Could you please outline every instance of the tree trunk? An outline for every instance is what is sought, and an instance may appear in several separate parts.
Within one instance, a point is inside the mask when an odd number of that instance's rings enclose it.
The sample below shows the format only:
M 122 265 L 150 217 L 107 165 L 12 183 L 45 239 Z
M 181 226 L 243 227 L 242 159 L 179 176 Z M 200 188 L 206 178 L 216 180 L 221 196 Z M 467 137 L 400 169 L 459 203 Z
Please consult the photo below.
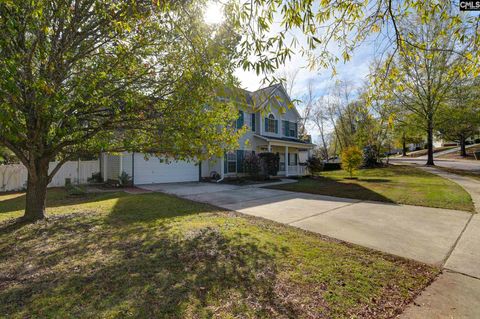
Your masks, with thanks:
M 406 142 L 405 133 L 403 133 L 402 140 L 402 156 L 405 156 L 403 157 L 407 156 L 407 151 Z
M 31 222 L 45 218 L 46 197 L 48 181 L 48 160 L 46 164 L 38 163 L 33 170 L 29 169 L 28 174 L 27 186 L 26 201 L 25 213 L 23 217 L 24 220 Z
M 427 161 L 426 165 L 432 166 L 434 165 L 433 152 L 433 125 L 432 120 L 429 120 L 428 124 L 428 128 L 427 133 L 428 133 L 427 142 Z
M 462 157 L 466 157 L 467 156 L 466 149 L 466 145 L 465 136 L 461 135 L 460 138 L 460 154 Z

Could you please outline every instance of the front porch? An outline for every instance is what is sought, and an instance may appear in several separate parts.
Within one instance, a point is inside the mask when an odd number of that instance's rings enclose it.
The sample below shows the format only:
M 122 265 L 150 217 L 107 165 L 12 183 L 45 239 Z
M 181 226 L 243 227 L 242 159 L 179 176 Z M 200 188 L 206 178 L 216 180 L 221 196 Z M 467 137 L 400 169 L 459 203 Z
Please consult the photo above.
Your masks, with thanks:
M 313 144 L 288 140 L 284 140 L 255 136 L 257 148 L 256 152 L 268 152 L 277 153 L 280 159 L 280 163 L 278 175 L 287 177 L 290 176 L 304 176 L 308 174 L 306 166 L 306 161 L 311 154 L 310 153 L 314 146 Z

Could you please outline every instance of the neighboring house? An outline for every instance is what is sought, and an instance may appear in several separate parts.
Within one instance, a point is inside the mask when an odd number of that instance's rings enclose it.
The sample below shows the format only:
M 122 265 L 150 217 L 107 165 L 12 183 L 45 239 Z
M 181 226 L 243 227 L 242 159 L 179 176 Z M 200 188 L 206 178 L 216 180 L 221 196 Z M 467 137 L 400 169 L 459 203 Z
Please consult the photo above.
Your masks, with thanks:
M 273 152 L 279 154 L 280 162 L 279 176 L 298 176 L 305 175 L 305 168 L 304 164 L 315 144 L 299 140 L 298 135 L 298 124 L 300 120 L 300 115 L 294 106 L 289 108 L 292 104 L 288 95 L 282 85 L 278 84 L 252 92 L 237 89 L 234 94 L 223 94 L 226 96 L 219 96 L 219 100 L 230 101 L 234 99 L 239 109 L 239 116 L 236 122 L 237 128 L 247 126 L 247 131 L 239 140 L 239 149 L 227 153 L 222 157 L 209 159 L 200 163 L 193 161 L 174 161 L 167 163 L 155 157 L 147 159 L 143 153 L 125 153 L 121 155 L 115 155 L 103 154 L 101 158 L 101 172 L 104 180 L 118 180 L 118 176 L 123 172 L 127 173 L 132 179 L 134 184 L 141 184 L 198 181 L 203 177 L 209 177 L 215 172 L 223 178 L 236 176 L 245 174 L 243 164 L 245 157 L 252 153 Z

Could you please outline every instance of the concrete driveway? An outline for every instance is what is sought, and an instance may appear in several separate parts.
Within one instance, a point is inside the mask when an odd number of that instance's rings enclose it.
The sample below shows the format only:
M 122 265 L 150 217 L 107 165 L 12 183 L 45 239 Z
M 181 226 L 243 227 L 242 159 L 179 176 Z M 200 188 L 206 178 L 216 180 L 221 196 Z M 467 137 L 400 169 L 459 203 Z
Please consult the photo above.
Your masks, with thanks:
M 373 202 L 364 202 L 356 200 L 267 189 L 220 184 L 200 183 L 180 183 L 142 186 L 150 190 L 165 192 L 195 201 L 207 203 L 223 208 L 271 220 L 389 253 L 435 265 L 443 265 L 472 214 L 459 211 Z

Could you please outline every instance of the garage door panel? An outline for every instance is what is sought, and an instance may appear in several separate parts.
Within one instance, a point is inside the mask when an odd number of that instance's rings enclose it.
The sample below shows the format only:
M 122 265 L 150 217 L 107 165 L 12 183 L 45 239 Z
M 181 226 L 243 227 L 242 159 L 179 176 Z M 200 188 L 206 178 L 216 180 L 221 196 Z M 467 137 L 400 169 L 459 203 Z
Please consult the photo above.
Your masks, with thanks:
M 143 154 L 135 154 L 134 169 L 135 167 L 134 178 L 135 184 L 167 183 L 172 182 L 181 182 L 198 181 L 199 168 L 194 162 L 180 161 L 172 161 L 168 163 L 162 162 L 156 157 L 150 157 L 147 161 Z

